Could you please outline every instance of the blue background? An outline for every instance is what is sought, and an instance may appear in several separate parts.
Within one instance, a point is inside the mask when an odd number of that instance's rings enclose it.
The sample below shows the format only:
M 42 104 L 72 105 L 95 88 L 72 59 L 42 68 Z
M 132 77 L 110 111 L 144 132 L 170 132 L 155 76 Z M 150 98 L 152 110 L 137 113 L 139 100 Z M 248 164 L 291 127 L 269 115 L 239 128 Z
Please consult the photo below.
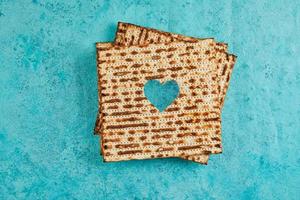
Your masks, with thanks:
M 300 1 L 273 0 L 191 1 L 135 1 L 131 0 L 115 1 L 80 1 L 76 0 L 60 1 L 26 1 L 0 0 L 0 176 L 0 199 L 209 199 L 298 199 L 300 194 L 300 23 Z M 97 110 L 97 85 L 95 55 L 95 41 L 113 41 L 117 21 L 125 21 L 197 37 L 214 37 L 219 41 L 229 42 L 230 51 L 238 56 L 223 112 L 223 154 L 211 156 L 208 167 L 178 159 L 163 159 L 109 163 L 104 164 L 99 154 L 98 138 L 92 134 Z

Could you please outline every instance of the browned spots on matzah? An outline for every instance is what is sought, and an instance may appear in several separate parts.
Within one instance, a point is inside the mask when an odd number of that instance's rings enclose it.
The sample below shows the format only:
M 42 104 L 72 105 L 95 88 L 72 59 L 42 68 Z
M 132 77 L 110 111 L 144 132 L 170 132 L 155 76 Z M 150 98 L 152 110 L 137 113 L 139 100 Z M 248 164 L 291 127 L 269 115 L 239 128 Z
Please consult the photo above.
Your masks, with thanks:
M 141 114 L 141 112 L 137 111 L 125 111 L 123 112 L 115 112 L 111 113 L 111 116 L 129 115 L 137 114 Z
M 130 122 L 139 120 L 141 118 L 135 117 L 131 117 L 127 118 L 122 118 L 118 119 L 120 118 L 116 119 L 116 122 L 128 122 L 126 121 Z
M 161 59 L 161 56 L 155 55 L 156 56 L 152 56 L 152 58 L 153 60 L 157 60 Z
M 148 123 L 141 123 L 137 124 L 129 124 L 119 125 L 115 125 L 107 126 L 106 129 L 119 129 L 128 128 L 137 127 L 141 127 L 148 126 Z
M 138 97 L 134 98 L 134 101 L 142 101 L 148 99 L 145 97 Z M 141 85 L 143 85 L 142 83 Z
M 167 138 L 170 138 L 174 135 L 170 134 L 166 134 L 162 135 L 156 135 L 152 136 L 152 139 Z
M 119 99 L 110 99 L 103 102 L 104 103 L 117 103 L 122 101 Z
M 116 154 L 121 155 L 134 154 L 138 153 L 142 153 L 144 151 L 140 150 L 129 150 L 127 151 L 120 151 Z M 111 155 L 110 153 L 109 155 Z
M 128 71 L 129 72 L 116 72 L 112 75 L 117 76 L 122 76 L 132 73 Z
M 114 138 L 110 139 L 105 139 L 102 141 L 106 143 L 111 142 L 118 142 L 121 140 L 118 138 Z
M 178 107 L 173 107 L 175 108 L 171 107 L 173 108 L 168 108 L 164 111 L 166 112 L 170 112 L 179 111 L 181 109 Z
M 143 146 L 150 146 L 151 145 L 155 146 L 159 146 L 163 143 L 159 142 L 145 142 L 144 141 Z
M 153 76 L 146 76 L 145 78 L 148 80 L 157 79 L 161 79 L 165 77 L 164 75 L 157 75 Z
M 135 77 L 131 77 L 133 78 L 123 78 L 119 79 L 119 82 L 126 82 L 130 81 L 135 82 L 139 81 L 139 79 Z
M 124 149 L 129 148 L 135 148 L 141 146 L 137 143 L 132 143 L 130 144 L 118 144 L 114 146 L 117 148 L 122 149 L 126 148 Z
M 193 146 L 186 146 L 178 147 L 178 150 L 189 150 L 202 148 L 206 145 L 195 145 Z
M 176 131 L 176 128 L 160 128 L 158 129 L 151 129 L 151 132 L 157 133 L 168 132 Z
M 134 64 L 130 66 L 133 68 L 139 68 L 144 65 L 141 64 Z
M 112 105 L 114 106 L 108 106 L 107 109 L 118 109 L 118 106 L 116 105 Z

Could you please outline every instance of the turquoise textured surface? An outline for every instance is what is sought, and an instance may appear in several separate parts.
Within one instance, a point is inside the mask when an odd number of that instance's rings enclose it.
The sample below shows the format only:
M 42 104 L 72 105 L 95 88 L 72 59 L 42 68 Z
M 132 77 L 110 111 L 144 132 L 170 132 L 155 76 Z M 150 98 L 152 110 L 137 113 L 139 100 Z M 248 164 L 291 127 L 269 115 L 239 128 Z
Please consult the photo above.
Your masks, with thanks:
M 30 1 L 0 0 L 0 199 L 209 199 L 298 199 L 300 195 L 300 41 L 300 1 L 267 0 L 171 1 L 166 0 L 142 1 L 125 0 L 119 1 L 104 1 L 58 0 L 48 1 L 34 0 Z M 99 153 L 98 137 L 93 135 L 94 124 L 97 111 L 97 84 L 95 46 L 95 41 L 113 41 L 117 21 L 125 21 L 169 31 L 197 37 L 214 37 L 229 44 L 229 50 L 238 56 L 222 114 L 223 154 L 210 156 L 209 164 L 205 166 L 175 158 L 111 163 L 103 163 Z
M 144 94 L 146 97 L 151 103 L 153 105 L 161 112 L 163 112 L 176 98 L 179 94 L 179 87 L 176 81 L 172 80 L 167 81 L 163 83 L 159 83 L 161 82 L 157 80 L 148 80 L 144 86 Z

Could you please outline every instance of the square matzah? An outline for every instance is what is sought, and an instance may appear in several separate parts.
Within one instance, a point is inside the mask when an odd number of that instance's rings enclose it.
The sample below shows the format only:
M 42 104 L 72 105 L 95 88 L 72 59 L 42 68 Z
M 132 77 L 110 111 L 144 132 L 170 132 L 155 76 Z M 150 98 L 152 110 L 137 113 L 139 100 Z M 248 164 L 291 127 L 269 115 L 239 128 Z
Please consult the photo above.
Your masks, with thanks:
M 132 46 L 127 48 L 117 47 L 112 47 L 108 49 L 103 49 L 98 52 L 98 63 L 100 80 L 103 121 L 101 130 L 103 135 L 102 139 L 104 159 L 110 161 L 151 158 L 156 157 L 173 157 L 212 152 L 217 153 L 221 152 L 220 140 L 212 140 L 220 136 L 220 114 L 218 92 L 218 79 L 215 61 L 215 46 L 213 40 L 206 40 L 193 43 L 176 42 L 171 44 L 149 45 L 144 47 Z M 177 81 L 180 87 L 180 96 L 165 111 L 160 113 L 143 95 L 143 86 L 149 79 L 156 79 L 162 82 L 170 79 Z M 214 120 L 214 124 L 208 123 Z M 207 137 L 209 133 L 213 137 Z

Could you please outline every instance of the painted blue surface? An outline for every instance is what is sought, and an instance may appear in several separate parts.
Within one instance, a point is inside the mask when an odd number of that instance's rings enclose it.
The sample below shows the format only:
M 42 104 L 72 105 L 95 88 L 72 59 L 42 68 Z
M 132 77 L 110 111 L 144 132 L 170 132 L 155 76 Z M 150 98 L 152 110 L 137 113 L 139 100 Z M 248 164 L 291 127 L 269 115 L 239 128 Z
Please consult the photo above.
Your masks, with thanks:
M 146 97 L 151 103 L 154 106 L 161 112 L 162 112 L 170 105 L 171 105 L 176 98 L 179 94 L 179 87 L 176 81 L 172 80 L 169 80 L 163 83 L 162 83 L 158 80 L 148 80 L 144 86 L 144 93 Z
M 171 1 L 135 1 L 131 0 L 117 1 L 88 1 L 70 0 L 42 1 L 38 0 L 28 1 L 0 0 L 0 199 L 252 199 L 298 199 L 300 195 L 300 41 L 300 1 L 269 0 Z M 98 138 L 92 134 L 97 110 L 97 86 L 94 42 L 99 41 L 113 41 L 117 21 L 125 21 L 197 37 L 214 37 L 218 40 L 228 42 L 231 51 L 237 55 L 238 59 L 231 81 L 222 116 L 224 154 L 212 156 L 207 167 L 179 159 L 163 159 L 109 163 L 104 164 L 99 154 Z

